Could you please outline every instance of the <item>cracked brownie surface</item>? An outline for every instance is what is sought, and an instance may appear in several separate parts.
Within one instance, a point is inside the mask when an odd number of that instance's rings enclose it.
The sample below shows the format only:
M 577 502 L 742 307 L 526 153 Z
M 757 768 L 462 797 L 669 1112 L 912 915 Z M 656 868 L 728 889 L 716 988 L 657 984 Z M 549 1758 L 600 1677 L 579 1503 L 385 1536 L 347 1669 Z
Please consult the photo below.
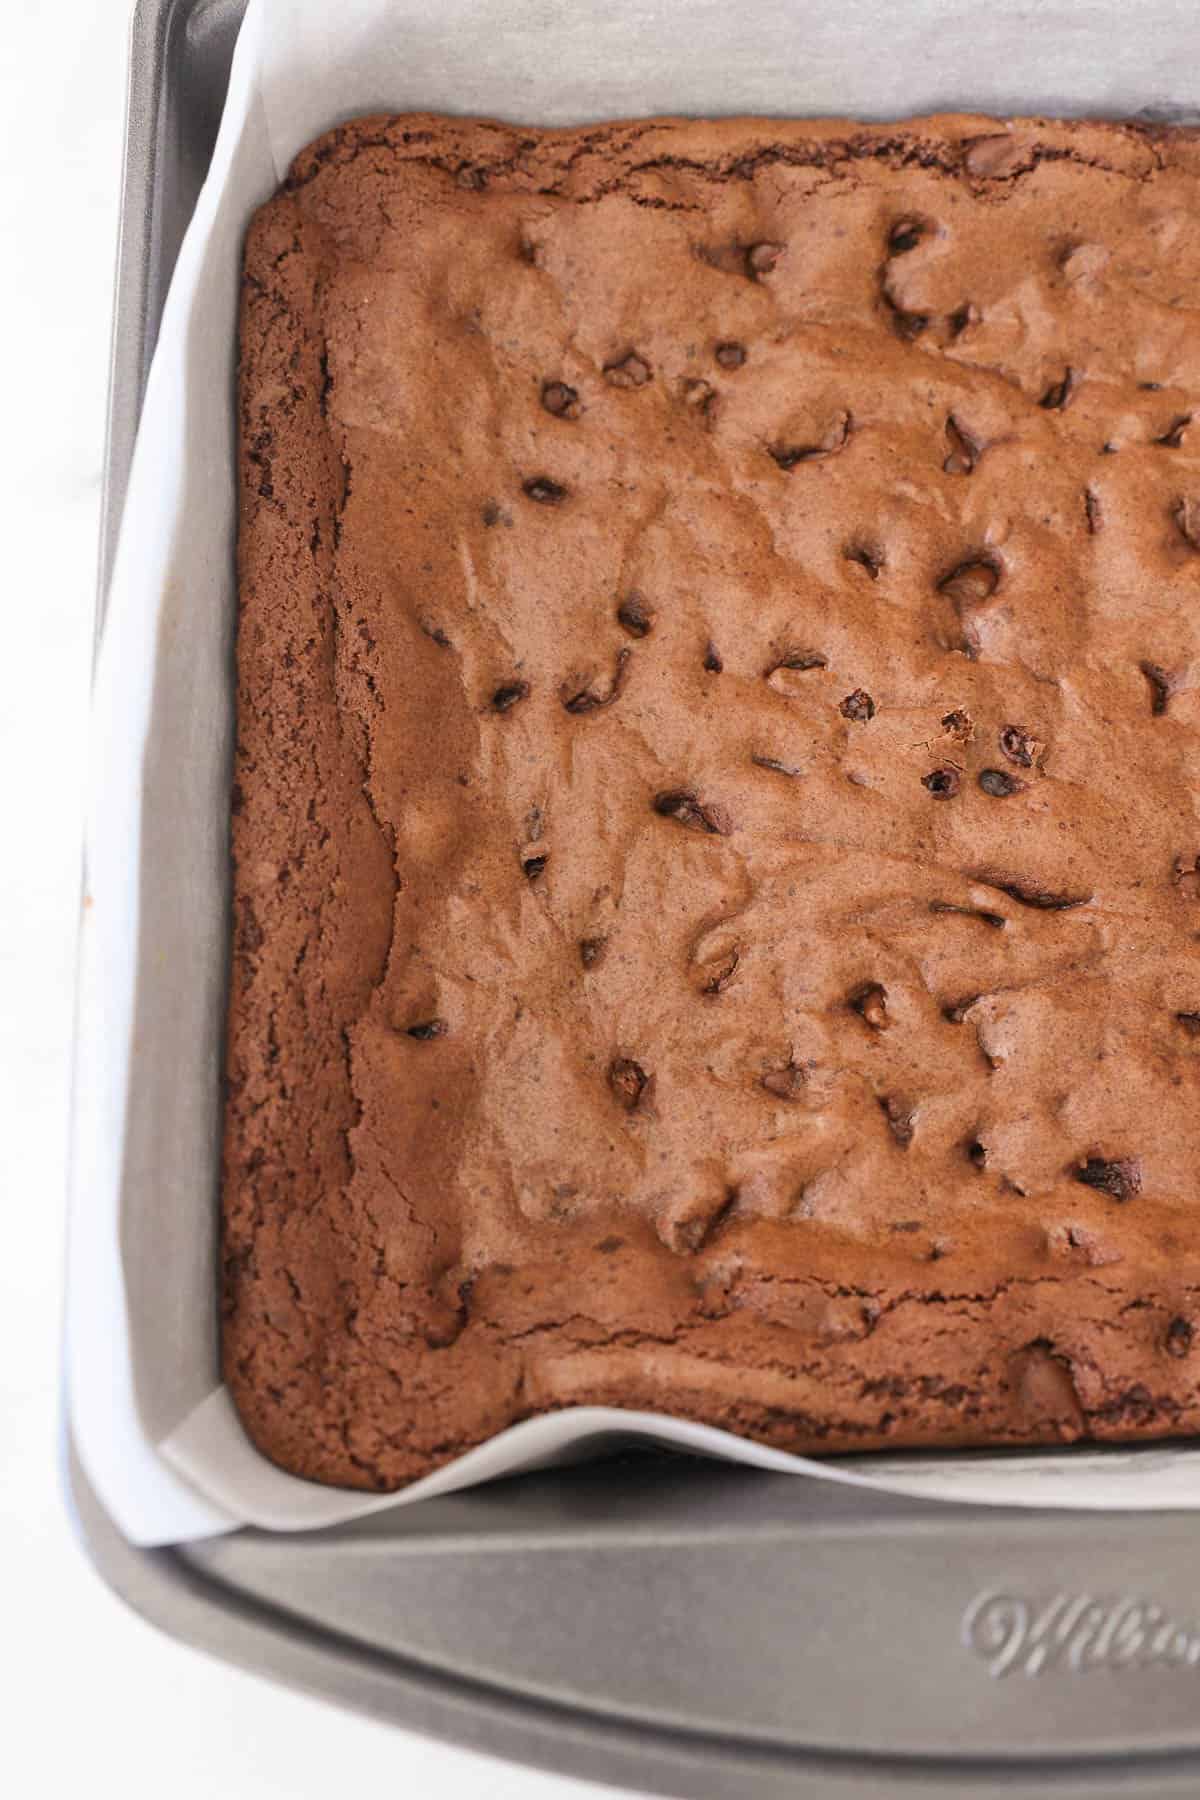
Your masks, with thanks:
M 238 710 L 224 1205 L 224 1373 L 253 1440 L 284 1468 L 327 1483 L 396 1488 L 522 1417 L 583 1402 L 661 1410 L 802 1451 L 1160 1437 L 1199 1424 L 1200 1175 L 1200 363 L 1197 139 L 1127 127 L 950 117 L 899 124 L 653 121 L 557 132 L 415 116 L 352 122 L 307 149 L 248 232 L 241 323 Z

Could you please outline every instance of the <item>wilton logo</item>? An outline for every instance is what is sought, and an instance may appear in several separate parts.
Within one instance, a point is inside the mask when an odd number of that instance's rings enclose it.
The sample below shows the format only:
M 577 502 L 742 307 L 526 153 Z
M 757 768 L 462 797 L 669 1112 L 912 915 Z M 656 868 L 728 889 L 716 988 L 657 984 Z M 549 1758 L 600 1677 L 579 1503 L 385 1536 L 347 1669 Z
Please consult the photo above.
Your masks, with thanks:
M 1057 1669 L 1080 1673 L 1094 1668 L 1123 1669 L 1156 1665 L 1194 1669 L 1200 1666 L 1200 1627 L 1179 1625 L 1159 1605 L 1128 1596 L 1107 1597 L 1057 1592 L 1045 1599 L 1030 1599 L 995 1588 L 981 1593 L 966 1607 L 961 1626 L 961 1643 L 983 1660 L 994 1678 L 1016 1673 L 1034 1677 Z

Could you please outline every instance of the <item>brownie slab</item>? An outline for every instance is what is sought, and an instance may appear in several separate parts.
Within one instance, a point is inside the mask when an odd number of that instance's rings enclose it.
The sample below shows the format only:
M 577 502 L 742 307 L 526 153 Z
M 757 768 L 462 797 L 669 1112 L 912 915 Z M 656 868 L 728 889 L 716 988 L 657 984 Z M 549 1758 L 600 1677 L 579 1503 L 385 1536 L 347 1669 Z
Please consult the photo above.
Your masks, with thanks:
M 386 1490 L 413 1480 L 522 1417 L 582 1403 L 657 1410 L 803 1452 L 1154 1438 L 1200 1423 L 1200 815 L 1200 250 L 1196 137 L 1124 126 L 946 117 L 899 124 L 644 121 L 557 132 L 408 116 L 354 121 L 305 150 L 247 235 L 241 326 L 238 733 L 223 1215 L 224 1373 L 253 1441 L 285 1469 L 324 1482 Z

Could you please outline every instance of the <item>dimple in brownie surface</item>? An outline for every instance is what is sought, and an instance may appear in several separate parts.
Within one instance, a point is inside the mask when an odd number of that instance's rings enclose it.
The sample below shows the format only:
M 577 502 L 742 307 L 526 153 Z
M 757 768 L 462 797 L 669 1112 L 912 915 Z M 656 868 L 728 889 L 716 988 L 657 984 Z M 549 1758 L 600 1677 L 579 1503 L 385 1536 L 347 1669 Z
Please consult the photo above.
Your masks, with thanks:
M 318 1481 L 397 1488 L 523 1417 L 581 1403 L 658 1410 L 804 1452 L 1150 1438 L 1195 1431 L 1200 1415 L 1194 1328 L 1200 1293 L 1200 521 L 1198 140 L 1126 127 L 949 117 L 898 124 L 652 121 L 549 132 L 414 116 L 352 122 L 304 151 L 247 236 L 241 322 L 238 734 L 223 1213 L 224 1371 L 248 1431 L 276 1463 Z

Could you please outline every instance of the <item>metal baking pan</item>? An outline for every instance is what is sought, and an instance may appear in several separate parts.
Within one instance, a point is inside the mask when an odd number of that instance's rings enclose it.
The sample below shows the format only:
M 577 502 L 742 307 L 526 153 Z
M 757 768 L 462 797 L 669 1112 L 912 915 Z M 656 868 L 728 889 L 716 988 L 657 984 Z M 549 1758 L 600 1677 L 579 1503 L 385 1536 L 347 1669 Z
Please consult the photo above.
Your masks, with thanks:
M 1193 1796 L 1200 1790 L 1200 1522 L 1189 1513 L 1118 1514 L 1017 1511 L 929 1504 L 673 1456 L 641 1454 L 520 1478 L 321 1533 L 292 1537 L 247 1530 L 197 1544 L 149 1551 L 131 1547 L 103 1511 L 67 1444 L 67 1477 L 78 1527 L 99 1571 L 139 1612 L 185 1642 L 378 1717 L 517 1760 L 691 1800 L 820 1796 L 1125 1797 Z M 244 0 L 140 0 L 133 29 L 100 573 L 101 613 L 148 362 L 174 260 L 213 145 Z

